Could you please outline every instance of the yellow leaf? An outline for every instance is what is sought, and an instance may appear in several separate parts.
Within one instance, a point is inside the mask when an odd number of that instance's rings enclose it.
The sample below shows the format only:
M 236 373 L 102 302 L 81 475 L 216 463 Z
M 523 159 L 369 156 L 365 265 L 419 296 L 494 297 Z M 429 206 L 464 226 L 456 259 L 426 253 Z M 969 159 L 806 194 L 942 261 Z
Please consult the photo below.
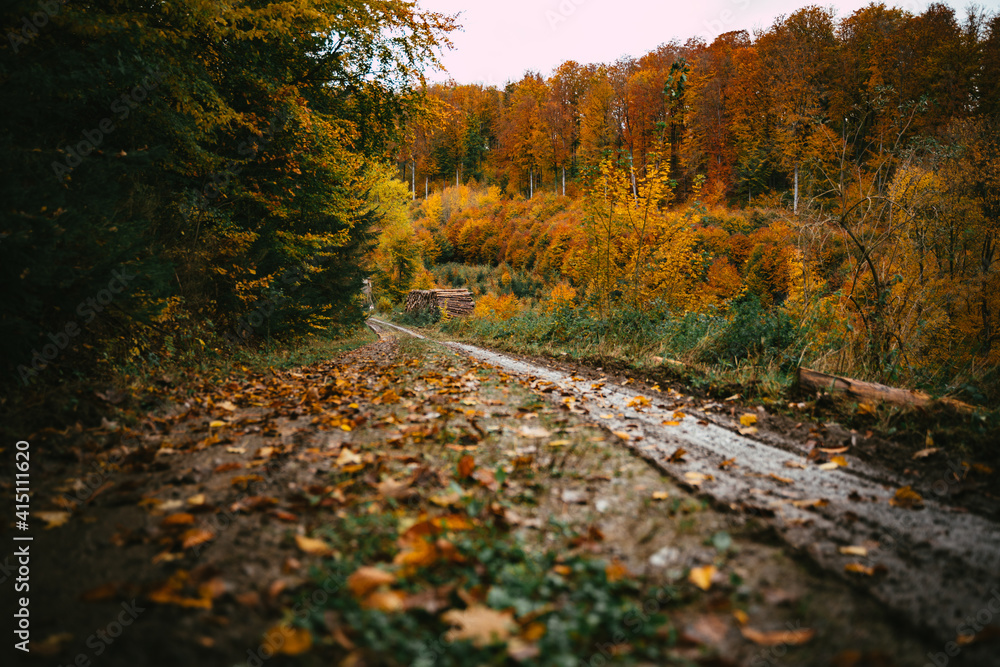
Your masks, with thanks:
M 758 421 L 757 415 L 750 413 L 746 413 L 740 416 L 740 424 L 745 427 L 750 427 L 756 425 Z
M 626 403 L 626 407 L 633 408 L 642 408 L 651 406 L 651 401 L 647 397 L 643 396 L 637 396 L 630 400 Z
M 842 456 L 836 456 L 831 459 L 831 461 L 841 467 L 848 467 L 848 463 L 846 459 Z
M 689 582 L 701 589 L 706 591 L 710 589 L 713 578 L 717 571 L 715 567 L 710 565 L 702 567 L 694 568 L 690 571 L 688 578 Z
M 210 422 L 210 427 L 213 428 L 220 428 L 224 427 L 228 425 L 226 422 L 217 420 L 213 420 L 215 421 Z
M 46 522 L 46 530 L 64 525 L 70 518 L 70 512 L 62 511 L 40 511 L 33 514 Z
M 897 490 L 893 498 L 889 500 L 891 506 L 899 507 L 905 509 L 913 509 L 923 506 L 923 498 L 908 485 Z
M 187 503 L 193 506 L 205 505 L 206 501 L 206 496 L 203 492 L 190 497 L 187 499 Z
M 668 499 L 670 496 L 668 492 L 663 491 L 659 492 L 655 492 L 652 496 L 654 500 L 662 501 Z
M 845 546 L 839 548 L 839 553 L 843 555 L 849 555 L 864 558 L 869 554 L 867 548 L 859 546 Z
M 860 563 L 851 563 L 846 565 L 845 566 L 845 570 L 849 572 L 867 575 L 868 576 L 873 576 L 875 572 L 874 568 L 866 566 Z
M 861 402 L 858 407 L 858 413 L 862 414 L 873 415 L 871 416 L 877 415 L 877 404 L 872 403 Z

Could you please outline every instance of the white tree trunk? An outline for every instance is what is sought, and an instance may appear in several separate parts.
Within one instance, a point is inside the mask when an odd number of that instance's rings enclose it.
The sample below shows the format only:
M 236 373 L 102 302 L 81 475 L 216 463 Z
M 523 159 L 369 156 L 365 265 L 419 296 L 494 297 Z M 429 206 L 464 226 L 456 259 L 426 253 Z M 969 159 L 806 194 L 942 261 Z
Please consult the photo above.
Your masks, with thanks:
M 796 215 L 798 211 L 799 197 L 799 167 L 797 163 L 794 170 L 794 194 L 793 211 Z

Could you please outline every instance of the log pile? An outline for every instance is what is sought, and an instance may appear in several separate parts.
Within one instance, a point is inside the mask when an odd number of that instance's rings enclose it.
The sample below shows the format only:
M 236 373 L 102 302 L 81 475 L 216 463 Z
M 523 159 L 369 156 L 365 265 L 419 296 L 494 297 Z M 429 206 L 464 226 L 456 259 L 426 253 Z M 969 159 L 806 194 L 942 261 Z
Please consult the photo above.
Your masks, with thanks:
M 406 303 L 406 311 L 412 313 L 435 308 L 446 309 L 450 316 L 467 316 L 473 312 L 475 305 L 472 295 L 467 289 L 438 289 L 434 290 L 411 290 L 407 296 Z

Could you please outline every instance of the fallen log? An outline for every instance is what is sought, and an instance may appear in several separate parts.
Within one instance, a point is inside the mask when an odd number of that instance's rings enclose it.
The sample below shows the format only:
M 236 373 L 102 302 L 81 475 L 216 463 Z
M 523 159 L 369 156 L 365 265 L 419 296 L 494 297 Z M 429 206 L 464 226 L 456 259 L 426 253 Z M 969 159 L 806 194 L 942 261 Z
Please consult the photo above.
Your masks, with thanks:
M 825 391 L 831 393 L 840 392 L 859 400 L 905 406 L 928 407 L 945 405 L 962 412 L 972 412 L 974 407 L 966 403 L 951 398 L 934 399 L 929 395 L 920 391 L 890 387 L 885 385 L 836 376 L 800 367 L 797 376 L 798 385 L 801 389 L 811 392 Z

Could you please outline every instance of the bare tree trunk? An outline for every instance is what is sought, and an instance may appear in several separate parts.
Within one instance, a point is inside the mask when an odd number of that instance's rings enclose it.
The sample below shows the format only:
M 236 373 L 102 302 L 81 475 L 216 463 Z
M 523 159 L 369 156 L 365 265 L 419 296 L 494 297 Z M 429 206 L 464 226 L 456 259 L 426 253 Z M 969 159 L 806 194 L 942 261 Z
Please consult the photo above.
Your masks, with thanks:
M 566 172 L 565 165 L 563 165 L 562 170 L 562 194 L 565 198 L 566 194 Z
M 530 172 L 529 191 L 529 199 L 533 198 L 533 168 Z
M 415 159 L 413 159 L 412 164 L 411 177 L 412 175 L 412 193 L 413 201 L 415 201 L 416 197 L 415 183 L 416 171 Z
M 799 197 L 799 167 L 796 163 L 794 171 L 794 198 L 793 211 L 796 215 L 798 211 Z

